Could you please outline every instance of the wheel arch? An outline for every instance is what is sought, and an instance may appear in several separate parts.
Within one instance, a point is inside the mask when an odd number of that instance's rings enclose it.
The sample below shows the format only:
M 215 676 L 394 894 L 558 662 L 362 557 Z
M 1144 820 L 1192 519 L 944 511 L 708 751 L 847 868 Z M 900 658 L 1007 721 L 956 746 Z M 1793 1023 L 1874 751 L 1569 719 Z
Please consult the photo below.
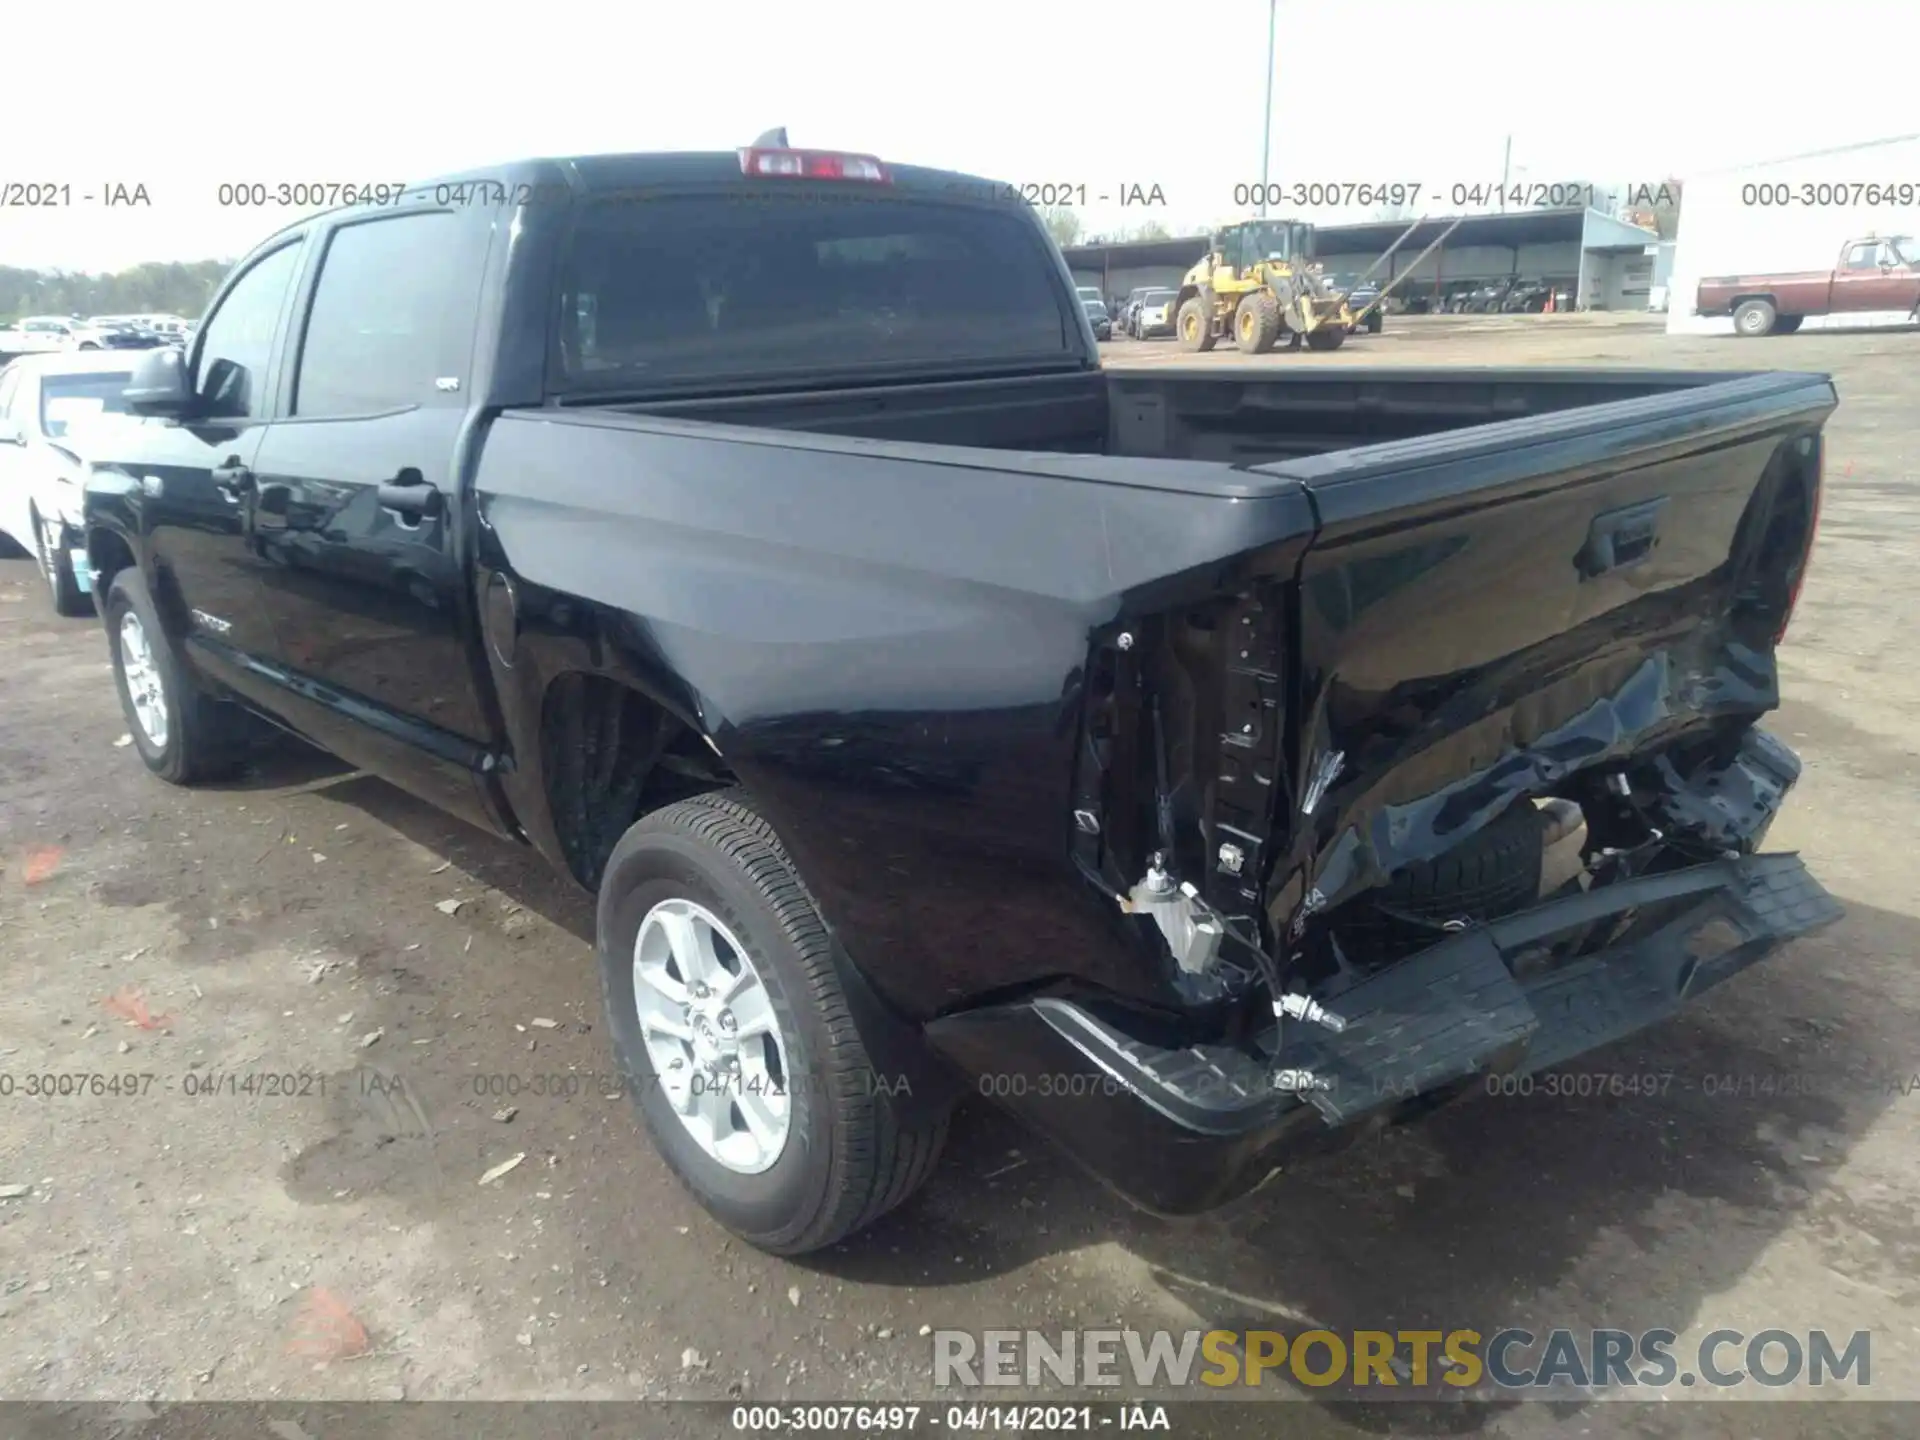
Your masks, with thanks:
M 85 543 L 89 564 L 93 572 L 96 592 L 104 596 L 114 577 L 122 570 L 137 567 L 138 561 L 131 541 L 118 530 L 102 525 L 88 527 Z
M 591 669 L 564 669 L 548 675 L 540 694 L 537 745 L 539 779 L 554 851 L 574 879 L 589 891 L 596 890 L 608 859 L 625 831 L 642 816 L 675 802 L 738 783 L 711 736 L 627 678 Z

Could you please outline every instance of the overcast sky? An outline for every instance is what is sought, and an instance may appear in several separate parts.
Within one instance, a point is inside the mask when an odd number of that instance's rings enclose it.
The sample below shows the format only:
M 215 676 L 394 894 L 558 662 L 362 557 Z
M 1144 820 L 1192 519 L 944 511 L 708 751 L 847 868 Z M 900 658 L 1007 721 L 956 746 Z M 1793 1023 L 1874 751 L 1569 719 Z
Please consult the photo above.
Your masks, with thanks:
M 76 203 L 66 210 L 0 209 L 0 264 L 110 270 L 145 260 L 235 256 L 297 211 L 220 208 L 221 182 L 408 180 L 530 155 L 735 147 L 782 123 L 795 144 L 850 149 L 1012 181 L 1086 185 L 1091 195 L 1159 184 L 1176 231 L 1237 214 L 1232 188 L 1260 176 L 1267 0 L 1110 0 L 1069 4 L 1038 0 L 803 0 L 687 4 L 560 0 L 499 8 L 399 1 L 277 5 L 270 0 L 180 0 L 171 10 L 129 0 L 12 0 L 7 6 L 0 181 L 70 183 Z M 1423 209 L 1446 210 L 1445 187 L 1499 178 L 1505 137 L 1525 178 L 1633 183 L 1919 130 L 1913 0 L 1777 9 L 1713 0 L 1451 0 L 1280 0 L 1271 172 L 1275 180 L 1424 183 Z M 79 200 L 113 182 L 146 185 L 151 207 L 108 210 Z M 1145 219 L 1155 212 L 1089 206 L 1090 231 Z M 1360 215 L 1303 213 L 1322 223 Z

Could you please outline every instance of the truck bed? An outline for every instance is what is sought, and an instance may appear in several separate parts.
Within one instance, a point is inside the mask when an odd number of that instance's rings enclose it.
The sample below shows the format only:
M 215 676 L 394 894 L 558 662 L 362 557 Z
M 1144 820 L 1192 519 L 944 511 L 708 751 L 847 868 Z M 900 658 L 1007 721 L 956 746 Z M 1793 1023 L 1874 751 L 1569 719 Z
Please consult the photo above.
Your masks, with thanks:
M 1146 737 L 1096 775 L 1076 748 L 1073 701 L 1127 632 L 1142 691 L 1158 697 L 1184 874 L 1209 875 L 1223 903 L 1285 924 L 1311 888 L 1331 904 L 1456 841 L 1521 796 L 1549 793 L 1573 772 L 1755 717 L 1776 703 L 1770 634 L 1784 594 L 1751 594 L 1758 546 L 1785 555 L 1808 536 L 1818 429 L 1836 398 L 1821 375 L 1570 371 L 1331 370 L 1272 377 L 1173 368 L 650 405 L 510 411 L 493 426 L 474 482 L 487 530 L 513 576 L 600 607 L 568 622 L 648 660 L 670 705 L 701 723 L 770 808 L 852 952 L 889 955 L 875 981 L 899 1010 L 922 1019 L 1035 977 L 1032 947 L 1044 935 L 1047 976 L 1088 980 L 1149 1005 L 1167 999 L 1158 967 L 1115 968 L 1107 927 L 1058 903 L 1088 873 L 1124 895 L 1154 844 L 1156 784 Z M 1228 883 L 1209 861 L 1222 825 L 1246 833 L 1261 884 Z M 1309 823 L 1287 812 L 1331 754 L 1346 767 Z M 1063 854 L 1059 818 L 1077 807 L 1101 812 L 1100 833 Z M 1213 637 L 1244 623 L 1258 642 L 1234 655 Z
M 1819 378 L 1775 373 L 1563 369 L 1315 370 L 1280 376 L 1224 374 L 1220 369 L 1170 367 L 856 389 L 593 407 L 594 415 L 613 413 L 926 445 L 1224 463 L 1242 467 L 1634 400 L 1664 397 L 1683 411 L 1698 408 L 1699 391 L 1747 380 L 1770 392 L 1782 378 L 1797 386 Z M 1108 470 L 1096 478 L 1177 488 L 1195 483 L 1195 473 L 1156 469 L 1124 475 Z M 1587 423 L 1618 423 L 1622 413 L 1610 410 Z M 1503 444 L 1511 431 L 1486 438 Z

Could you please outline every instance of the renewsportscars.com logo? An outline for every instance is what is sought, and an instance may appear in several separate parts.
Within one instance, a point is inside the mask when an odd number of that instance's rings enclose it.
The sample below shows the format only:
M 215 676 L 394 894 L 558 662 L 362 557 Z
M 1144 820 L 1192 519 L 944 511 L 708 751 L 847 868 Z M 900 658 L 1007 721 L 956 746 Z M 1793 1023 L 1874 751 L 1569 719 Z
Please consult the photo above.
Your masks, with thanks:
M 1824 1330 L 1713 1330 L 1686 1348 L 1675 1330 L 1553 1329 L 1539 1335 L 1519 1327 L 1484 1333 L 1474 1330 L 1248 1331 L 1138 1331 L 1134 1330 L 934 1332 L 934 1380 L 936 1387 L 1039 1386 L 1049 1380 L 1075 1386 L 1253 1386 L 1286 1380 L 1309 1387 L 1492 1387 L 1506 1391 L 1765 1387 L 1846 1385 L 1863 1389 L 1871 1385 L 1871 1332 L 1854 1331 L 1840 1342 Z

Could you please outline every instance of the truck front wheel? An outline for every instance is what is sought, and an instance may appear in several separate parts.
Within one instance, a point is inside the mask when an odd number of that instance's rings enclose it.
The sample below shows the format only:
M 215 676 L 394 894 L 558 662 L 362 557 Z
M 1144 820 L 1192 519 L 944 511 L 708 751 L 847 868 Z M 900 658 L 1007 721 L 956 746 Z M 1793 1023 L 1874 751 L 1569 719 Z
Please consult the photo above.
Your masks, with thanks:
M 1177 332 L 1183 348 L 1193 352 L 1208 352 L 1215 344 L 1210 304 L 1202 298 L 1195 296 L 1180 306 L 1177 318 Z
M 1776 309 L 1770 302 L 1758 299 L 1751 299 L 1742 302 L 1734 311 L 1733 324 L 1737 335 L 1748 338 L 1760 337 L 1772 333 L 1776 320 Z
M 789 1255 L 819 1250 L 867 1226 L 910 1196 L 930 1173 L 946 1134 L 946 1114 L 910 1123 L 887 1077 L 877 1073 L 851 1015 L 836 946 L 775 832 L 738 791 L 721 791 L 682 800 L 644 817 L 626 832 L 606 864 L 598 901 L 597 950 L 614 1055 L 658 1152 L 718 1222 L 762 1250 Z
M 1264 354 L 1271 350 L 1282 328 L 1282 316 L 1279 301 L 1269 292 L 1262 290 L 1248 293 L 1240 302 L 1235 315 L 1235 337 L 1238 348 L 1246 354 Z
M 140 571 L 128 567 L 115 574 L 103 606 L 115 679 L 134 748 L 152 773 L 176 785 L 189 785 L 227 775 L 244 763 L 248 748 L 247 716 L 233 705 L 210 697 L 193 684 L 162 624 Z

